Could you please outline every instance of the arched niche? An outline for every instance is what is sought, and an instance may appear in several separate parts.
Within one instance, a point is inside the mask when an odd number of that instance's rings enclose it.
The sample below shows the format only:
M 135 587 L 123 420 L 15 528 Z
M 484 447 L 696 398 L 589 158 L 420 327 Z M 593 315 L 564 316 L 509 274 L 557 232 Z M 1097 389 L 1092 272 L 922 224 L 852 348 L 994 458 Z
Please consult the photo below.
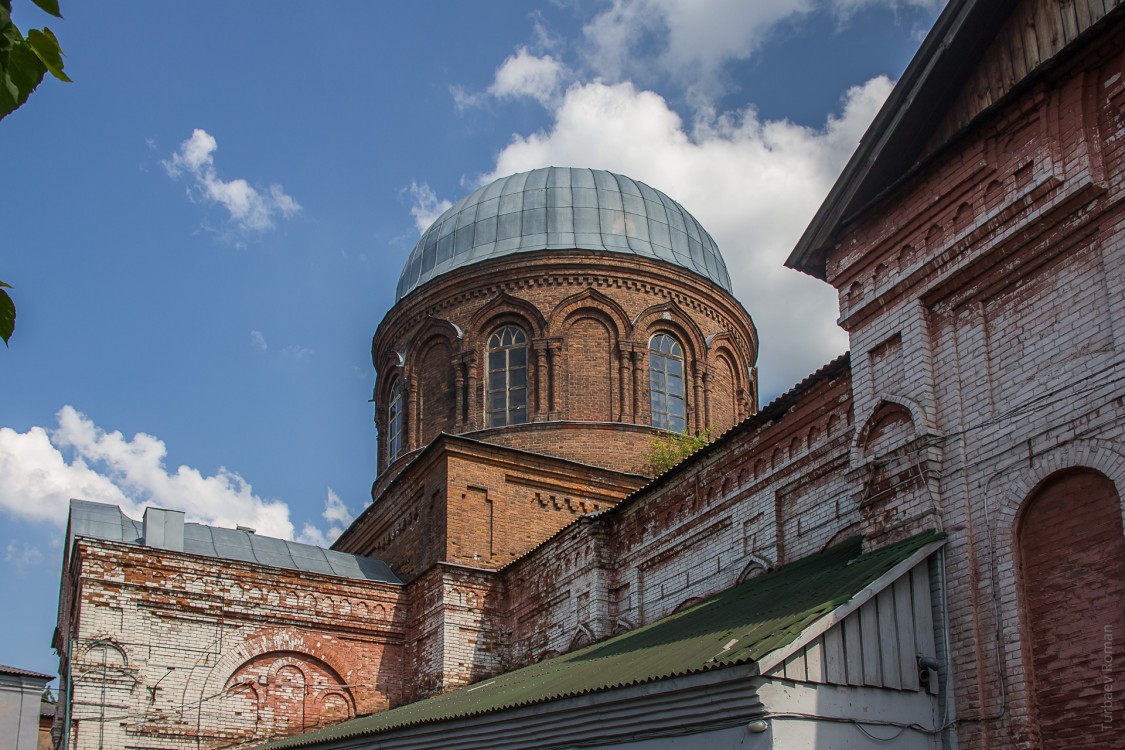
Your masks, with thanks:
M 1125 704 L 1125 680 L 1105 681 L 1106 654 L 1106 645 L 1125 632 L 1125 535 L 1123 531 L 1120 496 L 1114 482 L 1099 471 L 1085 468 L 1072 468 L 1052 473 L 1034 489 L 1021 506 L 1016 524 L 1014 544 L 1019 586 L 1023 660 L 1032 702 L 1030 721 L 1044 748 L 1106 748 L 1121 737 L 1119 731 L 1107 732 L 1105 722 L 1086 721 L 1079 705 Z

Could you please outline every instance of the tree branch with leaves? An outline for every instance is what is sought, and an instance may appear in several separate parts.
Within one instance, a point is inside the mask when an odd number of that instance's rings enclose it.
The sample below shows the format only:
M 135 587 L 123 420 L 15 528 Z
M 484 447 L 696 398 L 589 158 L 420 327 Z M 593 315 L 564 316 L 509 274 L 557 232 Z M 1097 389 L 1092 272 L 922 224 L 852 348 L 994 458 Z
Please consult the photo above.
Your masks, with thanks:
M 0 0 L 0 120 L 21 106 L 38 86 L 48 72 L 57 79 L 66 82 L 72 81 L 63 70 L 63 55 L 56 36 L 49 28 L 30 29 L 25 36 L 13 22 L 11 16 L 11 0 Z M 57 0 L 31 0 L 41 9 L 58 18 L 62 18 Z
M 42 81 L 47 73 L 64 82 L 72 81 L 63 70 L 63 55 L 56 36 L 49 28 L 30 29 L 25 37 L 11 19 L 11 0 L 0 0 L 0 120 L 21 106 Z M 15 328 L 16 312 L 14 302 L 6 290 L 12 286 L 0 280 L 0 337 L 7 346 Z M 31 0 L 41 9 L 58 18 L 62 18 L 57 0 Z

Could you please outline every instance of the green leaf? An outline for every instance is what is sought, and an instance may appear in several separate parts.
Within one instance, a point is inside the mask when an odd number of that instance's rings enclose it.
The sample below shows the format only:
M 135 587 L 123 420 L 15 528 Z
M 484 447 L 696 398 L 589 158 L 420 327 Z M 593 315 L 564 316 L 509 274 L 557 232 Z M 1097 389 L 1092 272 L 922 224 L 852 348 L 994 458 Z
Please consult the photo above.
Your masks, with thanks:
M 14 303 L 9 295 L 0 288 L 0 338 L 2 338 L 6 346 L 14 331 L 16 318 L 16 311 Z M 11 288 L 10 285 L 0 282 L 0 286 Z
M 61 49 L 55 36 L 48 27 L 41 30 L 35 29 L 28 30 L 27 43 L 49 72 L 58 79 L 65 82 L 72 82 L 63 71 L 63 62 Z
M 27 44 L 21 41 L 10 49 L 5 69 L 0 74 L 0 120 L 24 103 L 32 91 L 39 85 L 47 71 L 46 66 Z
M 62 18 L 61 12 L 57 0 L 32 0 L 36 5 L 46 12 L 58 18 Z

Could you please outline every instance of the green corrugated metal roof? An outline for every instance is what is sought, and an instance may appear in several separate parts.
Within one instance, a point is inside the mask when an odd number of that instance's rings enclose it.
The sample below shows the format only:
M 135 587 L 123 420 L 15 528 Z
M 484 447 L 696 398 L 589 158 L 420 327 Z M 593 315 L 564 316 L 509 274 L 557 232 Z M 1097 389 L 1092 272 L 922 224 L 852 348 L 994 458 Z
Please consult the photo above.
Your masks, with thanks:
M 677 613 L 606 641 L 432 698 L 265 745 L 262 749 L 301 747 L 408 726 L 472 716 L 694 673 L 714 668 L 754 662 L 794 641 L 808 626 L 850 600 L 857 593 L 924 546 L 943 538 L 943 534 L 929 532 L 864 555 L 858 537 L 722 592 Z

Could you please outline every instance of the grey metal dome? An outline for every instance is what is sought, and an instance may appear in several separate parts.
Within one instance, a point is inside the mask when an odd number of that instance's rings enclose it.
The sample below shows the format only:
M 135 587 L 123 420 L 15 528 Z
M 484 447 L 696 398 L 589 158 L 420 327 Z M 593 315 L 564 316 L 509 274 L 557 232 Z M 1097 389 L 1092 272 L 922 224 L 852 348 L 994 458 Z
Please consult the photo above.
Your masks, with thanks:
M 664 193 L 622 175 L 583 168 L 550 167 L 504 177 L 471 193 L 442 214 L 427 230 L 411 252 L 398 281 L 396 301 L 432 279 L 459 268 L 500 256 L 533 251 L 579 249 L 631 254 L 670 262 L 706 278 L 732 293 L 729 275 L 716 243 L 693 216 Z

